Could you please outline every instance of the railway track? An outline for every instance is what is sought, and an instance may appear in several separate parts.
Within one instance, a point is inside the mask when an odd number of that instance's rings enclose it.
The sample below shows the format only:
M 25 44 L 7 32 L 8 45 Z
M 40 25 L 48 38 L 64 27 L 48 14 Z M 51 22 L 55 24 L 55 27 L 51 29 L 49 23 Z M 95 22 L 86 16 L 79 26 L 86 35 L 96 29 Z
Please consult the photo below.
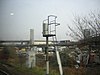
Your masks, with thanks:
M 12 67 L 11 66 L 7 64 L 0 63 L 0 75 L 13 75 L 10 73 L 10 69 L 8 69 Z
M 0 75 L 11 75 L 9 73 L 4 70 L 0 69 Z

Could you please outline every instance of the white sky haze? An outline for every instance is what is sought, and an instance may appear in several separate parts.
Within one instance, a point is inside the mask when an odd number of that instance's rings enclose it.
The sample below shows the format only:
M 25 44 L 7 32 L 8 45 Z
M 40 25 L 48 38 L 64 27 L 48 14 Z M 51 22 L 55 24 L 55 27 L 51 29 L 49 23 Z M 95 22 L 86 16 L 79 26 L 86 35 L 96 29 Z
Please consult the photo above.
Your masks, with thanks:
M 60 24 L 61 25 L 57 27 L 57 38 L 60 39 L 70 39 L 70 37 L 66 36 L 67 30 L 68 29 L 66 25 L 69 24 L 71 24 L 71 20 L 73 19 L 73 14 L 79 15 L 83 15 L 87 14 L 91 11 L 100 10 L 100 0 L 0 0 L 0 40 L 20 40 L 29 39 L 30 35 L 29 36 L 30 29 L 34 29 L 34 35 L 35 39 L 43 39 L 42 32 L 42 24 L 43 20 L 47 18 L 48 15 L 55 15 L 57 16 L 57 20 Z

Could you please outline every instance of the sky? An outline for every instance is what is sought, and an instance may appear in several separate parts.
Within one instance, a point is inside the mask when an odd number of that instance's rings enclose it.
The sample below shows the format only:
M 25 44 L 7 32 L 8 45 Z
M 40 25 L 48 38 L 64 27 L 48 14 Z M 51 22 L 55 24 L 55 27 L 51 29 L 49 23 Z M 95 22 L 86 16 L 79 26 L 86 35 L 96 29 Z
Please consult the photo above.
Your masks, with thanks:
M 60 24 L 57 28 L 57 34 L 56 34 L 58 39 L 61 40 L 71 40 L 73 39 L 65 34 L 70 33 L 68 32 L 68 28 L 67 26 L 68 24 L 72 26 L 72 27 L 75 25 L 72 25 L 73 15 L 73 14 L 80 15 L 84 15 L 92 11 L 100 10 L 100 0 L 0 0 L 0 40 L 29 40 L 30 38 L 30 29 L 34 29 L 34 39 L 38 40 L 43 39 L 45 39 L 42 34 L 42 26 L 43 20 L 47 19 L 47 16 L 52 15 L 56 15 L 57 17 L 57 22 L 61 23 Z

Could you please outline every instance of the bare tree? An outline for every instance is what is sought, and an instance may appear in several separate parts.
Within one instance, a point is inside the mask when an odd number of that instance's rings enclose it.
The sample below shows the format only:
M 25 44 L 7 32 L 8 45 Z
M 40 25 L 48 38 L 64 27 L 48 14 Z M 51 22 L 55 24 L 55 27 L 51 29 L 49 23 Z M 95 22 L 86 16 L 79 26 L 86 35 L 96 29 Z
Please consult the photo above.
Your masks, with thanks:
M 87 45 L 86 43 L 88 43 L 89 47 L 89 53 L 90 55 L 90 50 L 94 48 L 92 47 L 95 46 L 95 50 L 98 51 L 99 55 L 99 59 L 100 57 L 100 46 L 99 48 L 100 44 L 100 12 L 97 13 L 91 12 L 87 15 L 85 16 L 74 16 L 73 25 L 74 25 L 73 29 L 69 24 L 68 26 L 69 30 L 70 30 L 72 35 L 69 35 L 72 37 L 76 40 L 81 40 L 85 41 L 84 40 L 89 42 L 84 43 Z M 91 40 L 89 39 L 92 38 Z
M 76 27 L 73 28 L 68 25 L 69 30 L 70 30 L 72 35 L 69 35 L 75 39 L 80 40 L 85 39 L 86 35 L 85 34 L 85 30 L 87 30 L 91 33 L 87 36 L 94 36 L 92 35 L 97 36 L 99 33 L 100 35 L 100 13 L 96 13 L 96 14 L 92 12 L 86 16 L 74 16 L 73 25 Z

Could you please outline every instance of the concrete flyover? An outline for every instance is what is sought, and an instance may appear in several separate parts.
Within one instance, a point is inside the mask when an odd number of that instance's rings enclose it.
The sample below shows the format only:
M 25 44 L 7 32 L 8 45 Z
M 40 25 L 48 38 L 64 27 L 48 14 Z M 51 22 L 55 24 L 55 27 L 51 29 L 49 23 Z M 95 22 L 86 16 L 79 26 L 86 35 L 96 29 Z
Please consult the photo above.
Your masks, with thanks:
M 0 43 L 0 47 L 4 47 L 8 46 L 15 47 L 31 47 L 35 46 L 40 47 L 45 47 L 46 45 L 46 41 L 42 40 L 43 41 L 39 40 L 35 40 L 33 44 L 31 45 L 30 46 L 30 41 L 28 40 L 1 40 Z M 56 42 L 58 43 L 54 44 L 54 41 L 49 41 L 49 46 L 72 46 L 77 44 L 77 42 L 66 42 L 60 43 L 62 42 Z

